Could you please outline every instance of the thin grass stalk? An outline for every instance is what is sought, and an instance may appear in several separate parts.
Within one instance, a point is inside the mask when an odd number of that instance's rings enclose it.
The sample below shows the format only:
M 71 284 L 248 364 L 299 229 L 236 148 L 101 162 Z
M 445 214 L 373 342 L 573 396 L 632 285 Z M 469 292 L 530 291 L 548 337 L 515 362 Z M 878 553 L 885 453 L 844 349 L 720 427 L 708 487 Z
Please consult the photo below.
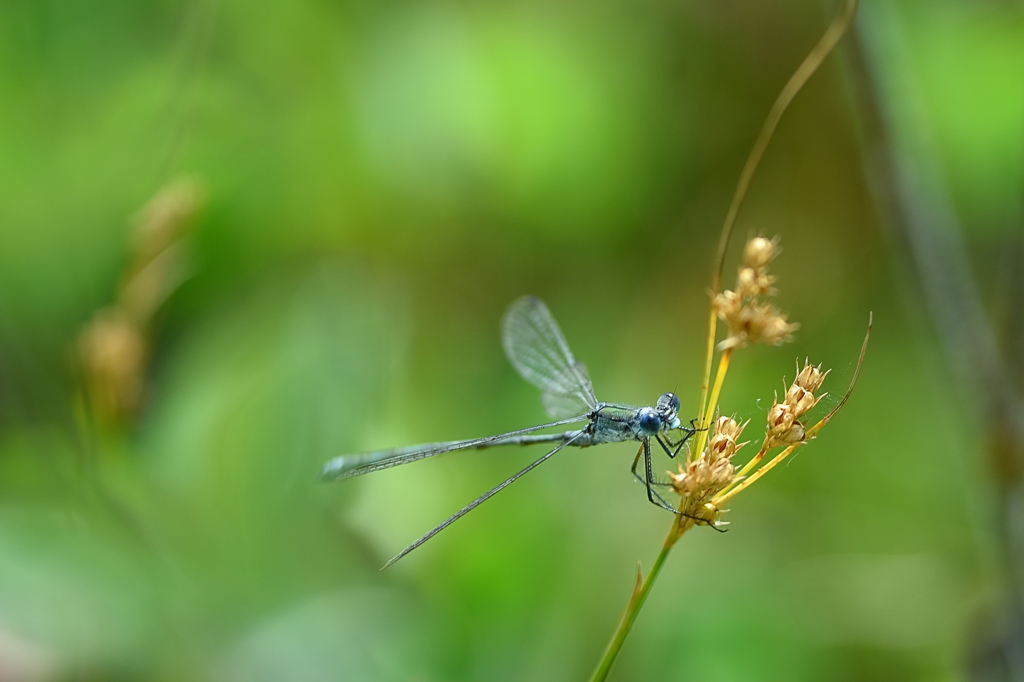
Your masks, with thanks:
M 591 682 L 602 682 L 606 679 L 617 656 L 638 615 L 659 575 L 672 547 L 680 535 L 674 537 L 670 533 L 646 577 L 638 573 L 638 583 L 612 638 L 609 643 L 591 678 Z
M 725 377 L 727 373 L 732 355 L 732 349 L 726 349 L 720 358 L 715 381 L 708 404 L 706 413 L 702 414 L 700 425 L 702 429 L 699 433 L 697 442 L 694 451 L 699 452 L 703 451 L 705 445 L 706 445 L 712 421 L 714 417 L 714 410 L 718 403 Z
M 704 415 L 708 398 L 708 391 L 713 363 L 717 324 L 717 312 L 712 304 L 710 310 L 708 324 L 708 331 L 704 372 L 702 378 L 701 390 L 697 413 L 699 417 Z M 721 283 L 720 275 L 711 291 L 711 302 L 719 291 Z M 700 422 L 697 427 L 704 428 L 708 427 L 708 422 Z

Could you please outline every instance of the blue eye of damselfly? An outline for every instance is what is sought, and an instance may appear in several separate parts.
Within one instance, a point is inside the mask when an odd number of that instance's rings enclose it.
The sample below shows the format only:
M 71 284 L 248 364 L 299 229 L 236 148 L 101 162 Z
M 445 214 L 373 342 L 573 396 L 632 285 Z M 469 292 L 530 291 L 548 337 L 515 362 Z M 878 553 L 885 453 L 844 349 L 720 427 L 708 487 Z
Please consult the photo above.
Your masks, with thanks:
M 642 408 L 639 413 L 638 423 L 641 430 L 648 436 L 653 436 L 657 435 L 661 428 L 662 424 L 662 419 L 652 408 Z

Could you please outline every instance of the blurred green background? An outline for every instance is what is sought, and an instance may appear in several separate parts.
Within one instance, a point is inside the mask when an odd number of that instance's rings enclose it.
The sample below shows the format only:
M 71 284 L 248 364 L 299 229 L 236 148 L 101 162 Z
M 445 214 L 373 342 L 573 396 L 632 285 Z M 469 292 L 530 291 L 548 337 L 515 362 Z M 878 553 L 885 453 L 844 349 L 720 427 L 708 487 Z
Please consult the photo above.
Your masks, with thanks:
M 770 104 L 838 8 L 821 1 L 459 2 L 3 0 L 0 4 L 0 680 L 574 680 L 590 674 L 625 604 L 639 560 L 649 567 L 670 522 L 629 476 L 630 445 L 564 452 L 386 572 L 377 569 L 411 540 L 542 452 L 518 450 L 455 454 L 327 487 L 312 484 L 323 461 L 349 451 L 500 433 L 545 419 L 537 394 L 505 361 L 498 336 L 502 310 L 526 292 L 546 299 L 603 399 L 649 405 L 666 389 L 680 393 L 688 417 L 696 407 L 714 243 L 740 168 Z M 918 194 L 954 218 L 986 309 L 1000 327 L 1001 256 L 1021 235 L 1024 174 L 1024 3 L 1006 0 L 865 0 L 855 30 L 794 101 L 769 149 L 737 226 L 737 243 L 750 233 L 782 236 L 778 304 L 802 325 L 795 344 L 738 353 L 721 403 L 759 431 L 773 394 L 803 356 L 834 369 L 826 386 L 837 397 L 850 379 L 869 309 L 876 329 L 857 393 L 818 440 L 734 502 L 726 535 L 698 528 L 677 547 L 615 666 L 613 680 L 1012 680 L 1013 665 L 984 653 L 1013 635 L 1012 572 L 993 491 L 1006 483 L 985 458 L 986 422 L 949 361 L 884 197 L 893 188 L 874 163 L 890 150 L 898 169 L 926 168 L 937 181 Z M 877 139 L 872 110 L 888 133 Z

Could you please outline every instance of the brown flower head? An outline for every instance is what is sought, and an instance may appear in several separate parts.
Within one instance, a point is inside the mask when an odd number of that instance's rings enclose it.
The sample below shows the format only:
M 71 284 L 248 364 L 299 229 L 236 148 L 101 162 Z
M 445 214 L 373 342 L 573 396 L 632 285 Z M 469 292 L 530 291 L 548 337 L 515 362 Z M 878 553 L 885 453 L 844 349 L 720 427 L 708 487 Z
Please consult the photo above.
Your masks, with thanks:
M 728 337 L 718 345 L 722 349 L 743 347 L 756 344 L 779 345 L 792 340 L 792 335 L 800 325 L 787 322 L 786 316 L 771 304 L 754 302 L 743 305 L 737 313 L 732 315 L 734 308 L 726 310 L 723 306 L 717 305 L 720 298 L 716 297 L 716 307 L 719 317 L 728 323 L 730 332 Z M 723 301 L 731 299 L 723 294 L 734 294 L 727 291 L 720 295 Z
M 819 389 L 828 373 L 828 371 L 822 373 L 820 365 L 816 367 L 811 365 L 805 359 L 805 365 L 798 375 L 794 383 L 807 391 L 814 393 Z
M 734 418 L 722 416 L 715 422 L 714 433 L 704 451 L 695 457 L 688 458 L 687 463 L 680 465 L 678 473 L 668 472 L 675 492 L 681 496 L 681 511 L 687 514 L 705 518 L 710 522 L 714 522 L 714 518 L 708 516 L 708 510 L 703 506 L 705 502 L 717 493 L 733 483 L 736 477 L 736 470 L 731 460 L 738 450 L 747 443 L 736 443 L 747 423 L 739 424 Z
M 709 461 L 716 461 L 724 458 L 729 460 L 734 454 L 747 443 L 736 443 L 747 423 L 741 425 L 732 418 L 723 416 L 716 421 L 714 436 L 710 439 L 708 447 Z
M 733 349 L 755 344 L 780 345 L 790 340 L 798 325 L 788 322 L 786 316 L 768 301 L 776 292 L 773 285 L 777 279 L 768 272 L 768 266 L 778 254 L 778 239 L 755 237 L 748 241 L 744 250 L 743 266 L 738 270 L 736 289 L 723 291 L 714 297 L 713 306 L 717 316 L 728 324 L 730 334 L 718 345 L 722 349 Z
M 768 239 L 763 237 L 755 237 L 748 240 L 744 248 L 743 261 L 745 267 L 756 270 L 762 269 L 767 267 L 781 251 L 778 247 L 779 238 Z
M 813 408 L 824 395 L 816 395 L 828 373 L 821 371 L 820 365 L 816 367 L 805 361 L 805 365 L 791 385 L 787 389 L 782 404 L 776 399 L 768 413 L 766 437 L 768 445 L 781 444 L 790 444 L 803 441 L 806 435 L 804 425 L 799 419 Z
M 132 321 L 115 308 L 109 307 L 98 311 L 90 322 L 81 332 L 78 338 L 78 349 L 87 389 L 96 409 L 102 416 L 117 418 L 131 414 L 136 410 L 142 396 L 143 380 L 143 370 L 147 352 L 144 336 Z

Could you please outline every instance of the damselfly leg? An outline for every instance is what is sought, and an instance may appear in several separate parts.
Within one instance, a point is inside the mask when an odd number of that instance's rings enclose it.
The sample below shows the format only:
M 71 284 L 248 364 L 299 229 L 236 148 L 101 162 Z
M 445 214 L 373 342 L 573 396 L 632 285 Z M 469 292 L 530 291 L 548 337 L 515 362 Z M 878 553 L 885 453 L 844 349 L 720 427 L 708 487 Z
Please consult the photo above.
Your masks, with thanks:
M 668 432 L 664 432 L 664 443 L 660 443 L 670 458 L 674 458 L 679 452 L 684 444 L 697 432 L 706 430 L 706 427 L 700 429 L 696 425 L 696 419 L 690 419 L 690 428 L 681 427 L 677 430 L 683 431 L 685 435 L 678 442 L 674 442 Z M 659 442 L 661 442 L 661 436 L 659 436 Z M 670 452 L 669 448 L 673 449 Z
M 728 529 L 720 528 L 711 521 L 707 519 L 689 514 L 677 509 L 670 504 L 655 490 L 653 486 L 670 487 L 671 483 L 657 480 L 653 474 L 653 467 L 649 439 L 644 439 L 635 457 L 631 467 L 631 472 L 636 479 L 645 484 L 650 503 L 678 515 L 691 519 L 700 525 L 706 525 L 724 534 Z M 644 459 L 646 476 L 642 477 L 636 469 L 642 455 Z M 690 434 L 683 438 L 684 443 Z

